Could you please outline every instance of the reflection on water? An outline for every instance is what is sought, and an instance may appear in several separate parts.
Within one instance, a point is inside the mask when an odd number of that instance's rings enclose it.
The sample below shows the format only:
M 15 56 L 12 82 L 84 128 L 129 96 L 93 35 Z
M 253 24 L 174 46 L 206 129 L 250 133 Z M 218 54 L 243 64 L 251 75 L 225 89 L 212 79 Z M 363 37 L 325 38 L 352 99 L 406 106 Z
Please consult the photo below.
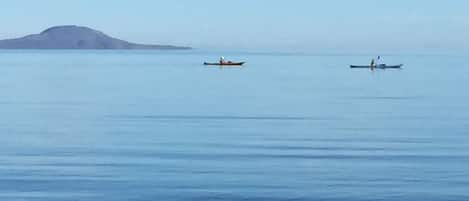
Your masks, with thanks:
M 5 51 L 1 62 L 0 135 L 3 144 L 0 148 L 0 200 L 19 201 L 71 201 L 200 200 L 331 200 L 335 201 L 372 200 L 468 200 L 469 170 L 468 137 L 469 96 L 459 89 L 467 80 L 468 68 L 441 68 L 449 60 L 465 64 L 467 59 L 454 56 L 399 56 L 389 57 L 390 62 L 407 64 L 402 71 L 377 71 L 373 72 L 349 69 L 347 64 L 363 61 L 367 56 L 330 56 L 243 54 L 226 55 L 233 59 L 250 61 L 242 70 L 222 70 L 201 66 L 200 62 L 217 56 L 212 54 L 192 52 L 97 52 L 51 51 L 11 52 Z

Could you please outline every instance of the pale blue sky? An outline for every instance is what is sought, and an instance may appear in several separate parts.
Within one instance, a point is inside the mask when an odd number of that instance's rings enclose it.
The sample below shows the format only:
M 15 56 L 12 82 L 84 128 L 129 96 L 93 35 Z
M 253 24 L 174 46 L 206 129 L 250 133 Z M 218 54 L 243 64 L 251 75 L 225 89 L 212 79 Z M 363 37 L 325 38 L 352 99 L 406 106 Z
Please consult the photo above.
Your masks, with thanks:
M 467 51 L 469 47 L 469 1 L 465 0 L 304 0 L 234 0 L 230 1 L 216 0 L 42 0 L 5 0 L 1 2 L 0 23 L 0 38 L 16 37 L 31 33 L 37 33 L 50 26 L 72 24 L 87 26 L 100 30 L 113 36 L 135 42 L 163 44 L 186 45 L 204 49 L 208 48 L 227 49 L 327 52 L 351 52 L 364 50 L 385 52 L 440 51 Z

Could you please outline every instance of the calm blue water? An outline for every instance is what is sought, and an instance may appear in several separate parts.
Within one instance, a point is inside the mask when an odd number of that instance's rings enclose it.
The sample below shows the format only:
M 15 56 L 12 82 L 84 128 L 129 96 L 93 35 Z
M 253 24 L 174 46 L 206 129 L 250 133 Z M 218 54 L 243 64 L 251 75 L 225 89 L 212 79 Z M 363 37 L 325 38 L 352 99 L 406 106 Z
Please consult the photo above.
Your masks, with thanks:
M 469 200 L 469 94 L 465 88 L 469 85 L 469 56 L 420 55 L 384 56 L 385 61 L 391 64 L 405 63 L 404 70 L 383 70 L 349 69 L 348 64 L 367 64 L 371 56 L 325 56 L 278 54 L 224 54 L 228 59 L 248 61 L 244 68 L 202 67 L 201 62 L 217 60 L 218 54 L 193 52 L 123 51 L 1 51 L 0 59 L 0 201 L 180 201 L 184 200 L 271 201 L 296 200 L 365 201 L 423 200 L 430 201 Z

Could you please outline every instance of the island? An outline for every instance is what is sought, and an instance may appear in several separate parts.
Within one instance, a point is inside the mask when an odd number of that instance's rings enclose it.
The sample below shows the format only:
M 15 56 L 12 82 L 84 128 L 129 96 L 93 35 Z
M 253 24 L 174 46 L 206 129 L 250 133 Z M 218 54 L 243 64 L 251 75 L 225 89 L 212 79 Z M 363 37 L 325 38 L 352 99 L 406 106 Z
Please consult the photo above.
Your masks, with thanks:
M 146 49 L 169 50 L 184 50 L 191 49 L 190 47 L 186 47 L 167 45 L 153 45 L 132 43 L 124 40 L 114 38 L 105 34 L 104 33 L 87 27 L 71 25 L 64 26 L 57 26 L 49 28 L 39 34 L 34 34 L 19 38 L 13 39 L 0 40 L 0 49 Z

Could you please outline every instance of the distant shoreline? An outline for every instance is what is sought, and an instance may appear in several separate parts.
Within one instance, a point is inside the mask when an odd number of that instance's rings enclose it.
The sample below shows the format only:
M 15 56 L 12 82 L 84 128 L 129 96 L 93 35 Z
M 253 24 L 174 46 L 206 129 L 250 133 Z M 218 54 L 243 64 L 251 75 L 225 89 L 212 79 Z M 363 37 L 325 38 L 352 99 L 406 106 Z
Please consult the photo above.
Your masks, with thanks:
M 16 48 L 0 48 L 0 51 L 6 51 L 10 50 L 15 51 L 27 50 L 36 51 L 63 51 L 67 50 L 72 51 L 89 51 L 93 50 L 100 51 L 182 51 L 195 50 L 194 48 L 190 47 L 178 47 L 176 48 L 170 48 L 164 49 L 166 48 L 144 49 L 56 49 L 50 48 L 46 49 L 34 48 L 22 48 L 24 49 Z
M 29 35 L 19 38 L 0 40 L 0 49 L 3 50 L 189 50 L 193 47 L 169 45 L 139 44 L 130 42 L 112 37 L 107 35 L 102 32 L 86 27 L 71 25 L 66 25 L 64 26 L 56 26 L 47 29 L 38 34 Z

